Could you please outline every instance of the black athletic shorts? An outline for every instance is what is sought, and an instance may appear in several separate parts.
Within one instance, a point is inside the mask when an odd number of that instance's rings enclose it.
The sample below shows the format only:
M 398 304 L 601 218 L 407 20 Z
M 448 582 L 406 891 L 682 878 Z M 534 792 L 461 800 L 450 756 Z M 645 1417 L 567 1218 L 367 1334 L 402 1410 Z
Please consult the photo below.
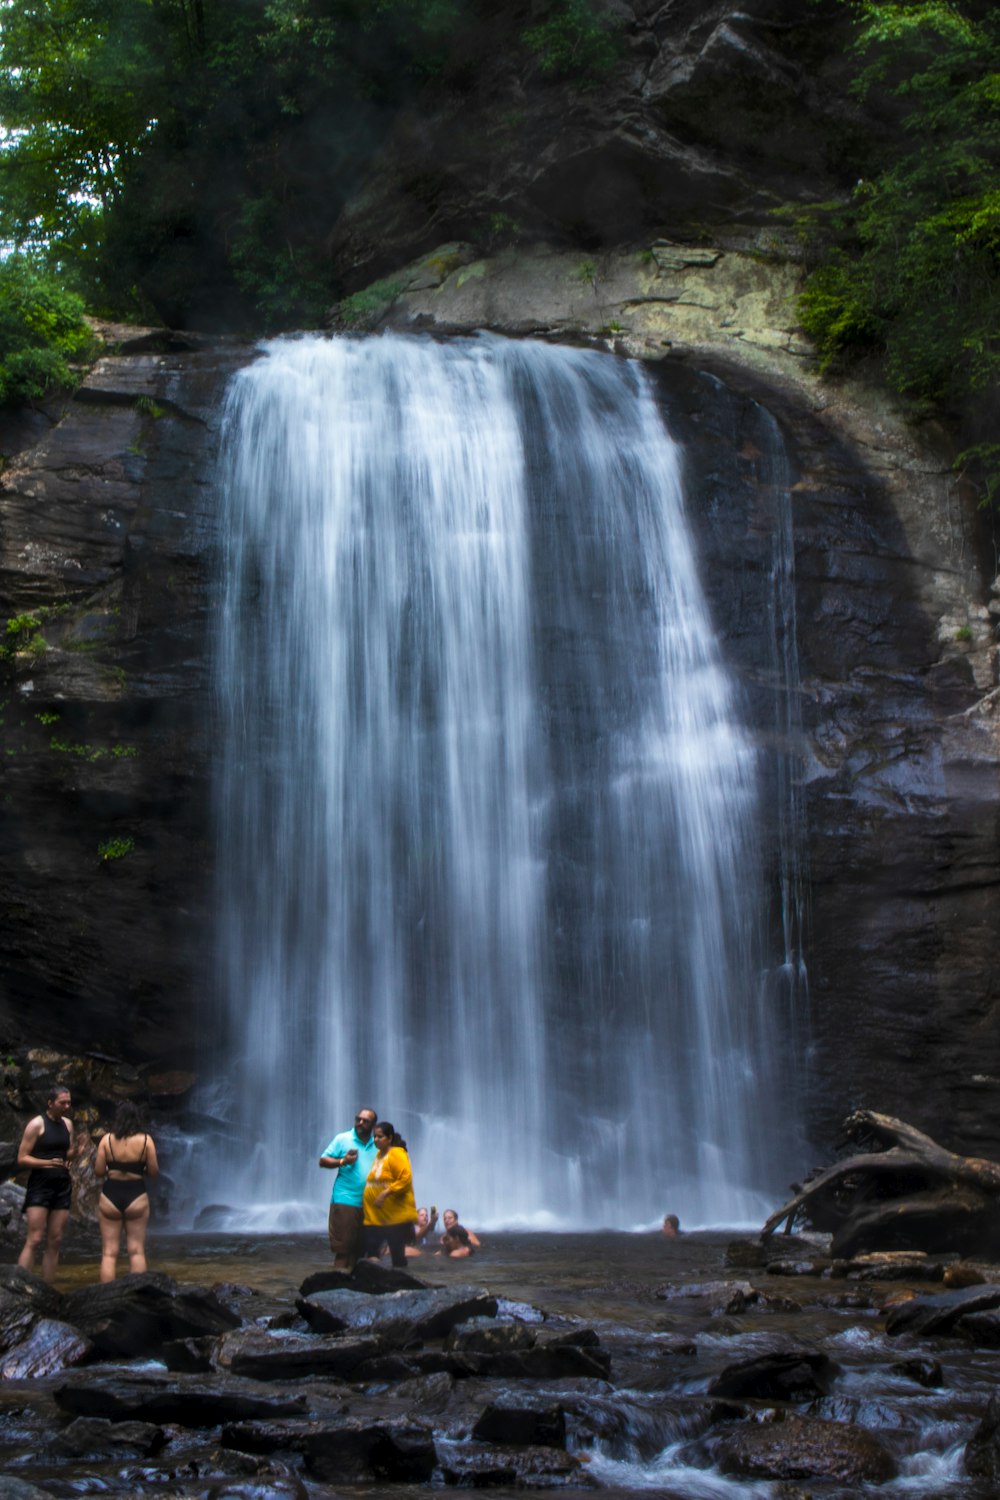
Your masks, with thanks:
M 70 1209 L 72 1200 L 72 1183 L 68 1174 L 54 1171 L 32 1171 L 28 1180 L 22 1213 L 33 1207 L 41 1207 L 49 1211 Z

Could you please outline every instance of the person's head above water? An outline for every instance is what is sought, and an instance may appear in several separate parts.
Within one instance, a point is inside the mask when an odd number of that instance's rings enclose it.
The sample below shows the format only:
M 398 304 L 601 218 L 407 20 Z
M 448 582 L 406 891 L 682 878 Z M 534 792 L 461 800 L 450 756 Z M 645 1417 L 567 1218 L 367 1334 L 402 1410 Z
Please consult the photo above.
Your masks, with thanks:
M 673 1238 L 678 1236 L 680 1232 L 679 1219 L 677 1215 L 673 1214 L 668 1214 L 664 1216 L 662 1227 L 662 1232 L 666 1237 Z

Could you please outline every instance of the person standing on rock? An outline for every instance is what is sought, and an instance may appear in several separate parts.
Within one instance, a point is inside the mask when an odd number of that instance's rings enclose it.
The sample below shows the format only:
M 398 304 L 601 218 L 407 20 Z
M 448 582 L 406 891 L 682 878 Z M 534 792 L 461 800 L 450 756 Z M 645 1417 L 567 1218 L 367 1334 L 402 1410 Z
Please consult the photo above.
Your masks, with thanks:
M 146 1272 L 145 1241 L 151 1208 L 145 1179 L 157 1177 L 159 1170 L 155 1144 L 144 1128 L 136 1104 L 124 1100 L 118 1107 L 112 1129 L 101 1138 L 95 1160 L 95 1176 L 103 1182 L 98 1207 L 99 1224 L 102 1240 L 100 1279 L 103 1284 L 115 1279 L 122 1234 L 124 1229 L 130 1273 Z
M 411 1168 L 405 1142 L 390 1122 L 382 1121 L 374 1125 L 373 1140 L 377 1154 L 364 1189 L 363 1208 L 363 1254 L 368 1258 L 379 1259 L 384 1245 L 388 1245 L 393 1267 L 402 1270 L 406 1264 L 405 1250 L 410 1228 L 418 1221 Z
M 336 1134 L 318 1161 L 321 1168 L 338 1170 L 332 1192 L 328 1223 L 329 1240 L 335 1269 L 352 1270 L 360 1256 L 363 1221 L 363 1196 L 368 1173 L 378 1153 L 372 1135 L 378 1112 L 366 1106 L 358 1111 L 352 1129 Z
M 33 1271 L 37 1252 L 45 1240 L 41 1274 L 44 1280 L 54 1282 L 63 1237 L 71 1206 L 72 1192 L 69 1164 L 77 1156 L 72 1123 L 67 1117 L 72 1106 L 70 1090 L 55 1084 L 49 1092 L 45 1111 L 28 1122 L 19 1145 L 17 1163 L 18 1171 L 30 1171 L 22 1211 L 26 1218 L 27 1234 L 24 1246 L 18 1258 L 18 1265 L 26 1271 Z

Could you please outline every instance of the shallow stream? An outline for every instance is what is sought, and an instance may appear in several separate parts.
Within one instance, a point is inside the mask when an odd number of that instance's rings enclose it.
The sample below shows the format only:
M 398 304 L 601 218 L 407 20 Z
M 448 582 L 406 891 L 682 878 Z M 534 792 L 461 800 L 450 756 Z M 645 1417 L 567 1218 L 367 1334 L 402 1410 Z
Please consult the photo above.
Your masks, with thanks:
M 650 1491 L 679 1500 L 803 1500 L 871 1493 L 889 1500 L 931 1500 L 945 1496 L 984 1500 L 995 1488 L 964 1476 L 962 1454 L 996 1384 L 998 1355 L 953 1337 L 919 1341 L 887 1337 L 879 1308 L 906 1284 L 772 1274 L 727 1263 L 732 1233 L 695 1233 L 670 1242 L 659 1235 L 494 1234 L 472 1260 L 449 1262 L 428 1253 L 410 1263 L 412 1272 L 438 1287 L 461 1282 L 483 1285 L 530 1321 L 529 1307 L 544 1311 L 550 1327 L 583 1323 L 594 1329 L 612 1362 L 610 1383 L 584 1379 L 535 1382 L 532 1395 L 554 1400 L 562 1395 L 587 1413 L 586 1439 L 570 1420 L 567 1448 L 586 1457 L 589 1490 L 621 1496 Z M 707 1386 L 726 1366 L 773 1346 L 780 1338 L 809 1343 L 833 1360 L 838 1370 L 826 1393 L 798 1403 L 751 1401 L 751 1419 L 782 1412 L 853 1424 L 876 1434 L 898 1463 L 898 1478 L 863 1488 L 812 1478 L 765 1481 L 725 1477 L 714 1464 L 706 1414 L 714 1405 Z M 30 1481 L 50 1495 L 253 1496 L 417 1495 L 427 1485 L 325 1485 L 293 1471 L 289 1479 L 244 1473 L 213 1431 L 176 1431 L 158 1455 L 143 1462 L 58 1460 L 50 1445 L 54 1427 L 64 1423 L 49 1394 L 61 1377 L 0 1386 L 0 1472 Z M 331 1266 L 324 1236 L 160 1235 L 150 1239 L 150 1268 L 198 1285 L 242 1283 L 255 1288 L 254 1321 L 261 1326 L 291 1312 L 303 1278 Z M 57 1284 L 66 1292 L 96 1280 L 96 1263 L 68 1250 Z M 940 1361 L 939 1384 L 928 1386 L 892 1367 L 917 1359 Z M 392 1387 L 364 1387 L 361 1404 L 385 1405 Z M 161 1369 L 147 1359 L 122 1370 Z M 559 1492 L 571 1496 L 581 1488 L 576 1480 Z

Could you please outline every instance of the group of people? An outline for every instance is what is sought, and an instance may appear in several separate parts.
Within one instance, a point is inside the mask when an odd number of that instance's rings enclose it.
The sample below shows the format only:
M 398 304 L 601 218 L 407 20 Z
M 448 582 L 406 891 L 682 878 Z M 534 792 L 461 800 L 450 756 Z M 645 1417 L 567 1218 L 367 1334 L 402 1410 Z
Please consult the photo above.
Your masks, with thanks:
M 379 1258 L 387 1247 L 394 1267 L 404 1268 L 408 1257 L 423 1254 L 423 1245 L 437 1225 L 437 1207 L 417 1209 L 407 1145 L 390 1121 L 379 1121 L 375 1110 L 367 1106 L 356 1113 L 352 1128 L 335 1135 L 319 1159 L 320 1167 L 338 1172 L 332 1190 L 328 1224 L 330 1244 L 335 1268 L 350 1271 L 360 1258 Z M 438 1253 L 453 1259 L 470 1256 L 481 1242 L 460 1224 L 455 1210 L 446 1209 Z
M 73 1199 L 70 1165 L 81 1157 L 86 1146 L 83 1134 L 76 1136 L 69 1116 L 72 1104 L 70 1089 L 58 1084 L 49 1090 L 45 1111 L 28 1121 L 18 1148 L 17 1171 L 29 1173 L 22 1210 L 26 1220 L 26 1238 L 17 1264 L 31 1272 L 43 1242 L 42 1277 L 53 1282 Z M 155 1144 L 143 1126 L 136 1105 L 128 1100 L 118 1106 L 112 1129 L 102 1136 L 95 1151 L 93 1171 L 102 1188 L 97 1206 L 102 1245 L 100 1280 L 105 1283 L 114 1280 L 124 1232 L 131 1272 L 146 1271 L 145 1242 L 150 1209 L 146 1180 L 159 1175 Z

